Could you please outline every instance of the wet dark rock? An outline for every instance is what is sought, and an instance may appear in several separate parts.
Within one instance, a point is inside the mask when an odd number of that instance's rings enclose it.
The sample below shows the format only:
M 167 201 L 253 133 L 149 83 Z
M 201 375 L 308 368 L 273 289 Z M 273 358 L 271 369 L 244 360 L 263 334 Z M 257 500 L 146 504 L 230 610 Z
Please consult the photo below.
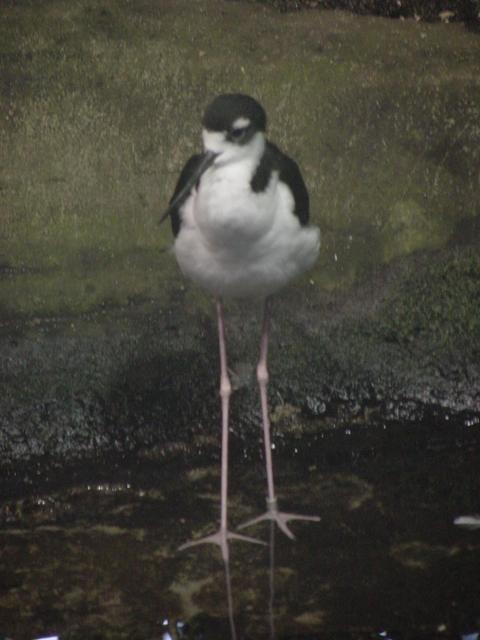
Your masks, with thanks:
M 212 312 L 190 315 L 186 306 L 187 297 L 167 310 L 153 305 L 140 305 L 93 316 L 4 324 L 1 338 L 3 394 L 0 400 L 0 453 L 3 464 L 43 458 L 65 460 L 108 452 L 163 456 L 176 449 L 217 451 L 219 411 L 216 323 Z M 295 293 L 275 300 L 270 364 L 271 374 L 270 400 L 273 413 L 280 412 L 275 428 L 279 435 L 284 428 L 301 433 L 315 432 L 326 421 L 336 425 L 447 421 L 474 424 L 480 414 L 480 326 L 478 319 L 480 268 L 476 245 L 459 249 L 447 249 L 428 256 L 417 255 L 384 270 L 367 311 L 363 286 L 295 312 Z M 247 376 L 232 397 L 232 421 L 234 436 L 248 448 L 257 448 L 260 418 L 254 373 L 259 317 L 256 305 L 230 305 L 228 311 L 229 356 L 233 370 L 238 361 L 243 370 L 250 361 L 253 375 Z M 283 419 L 282 405 L 298 408 Z M 281 313 L 290 304 L 288 316 Z
M 473 24 L 478 23 L 478 15 L 480 11 L 480 5 L 477 0 L 335 0 L 255 0 L 261 3 L 270 5 L 281 11 L 294 11 L 312 9 L 341 9 L 364 15 L 375 15 L 393 18 L 409 18 L 413 17 L 424 20 L 460 20 Z
M 318 398 L 307 396 L 305 399 L 304 409 L 311 415 L 317 417 L 324 415 L 326 413 L 327 409 L 326 403 Z

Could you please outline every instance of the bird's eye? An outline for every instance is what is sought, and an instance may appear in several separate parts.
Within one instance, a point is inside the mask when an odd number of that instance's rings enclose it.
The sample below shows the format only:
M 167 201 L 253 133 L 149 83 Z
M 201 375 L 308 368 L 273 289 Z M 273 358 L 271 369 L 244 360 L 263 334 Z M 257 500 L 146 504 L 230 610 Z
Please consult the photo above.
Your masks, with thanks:
M 246 130 L 246 128 L 235 128 L 230 131 L 230 138 L 233 140 L 237 140 L 241 139 L 244 134 Z

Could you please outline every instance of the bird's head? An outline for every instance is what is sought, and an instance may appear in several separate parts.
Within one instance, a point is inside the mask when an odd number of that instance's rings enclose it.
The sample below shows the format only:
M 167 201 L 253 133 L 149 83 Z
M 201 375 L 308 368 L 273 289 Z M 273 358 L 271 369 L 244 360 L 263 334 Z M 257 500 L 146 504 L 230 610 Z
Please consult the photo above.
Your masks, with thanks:
M 250 156 L 257 156 L 262 154 L 265 142 L 266 116 L 264 109 L 256 100 L 249 96 L 242 94 L 223 94 L 215 98 L 206 109 L 202 122 L 203 127 L 202 134 L 205 151 L 215 155 L 215 164 L 226 164 Z
M 266 115 L 262 106 L 255 99 L 243 94 L 223 94 L 215 98 L 206 109 L 203 119 L 203 140 L 205 152 L 194 169 L 188 176 L 181 188 L 177 190 L 168 207 L 161 217 L 160 223 L 164 221 L 172 211 L 184 202 L 205 171 L 213 165 L 221 166 L 247 159 L 258 160 L 262 155 L 265 145 Z

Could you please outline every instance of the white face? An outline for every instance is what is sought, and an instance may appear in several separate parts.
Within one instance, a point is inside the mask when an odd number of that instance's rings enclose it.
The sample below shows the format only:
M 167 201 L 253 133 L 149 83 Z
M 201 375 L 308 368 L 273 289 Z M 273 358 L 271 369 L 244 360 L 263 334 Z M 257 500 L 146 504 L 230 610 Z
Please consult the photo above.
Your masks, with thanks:
M 220 154 L 227 150 L 230 143 L 226 139 L 226 132 L 210 131 L 206 129 L 202 129 L 202 133 L 203 145 L 205 150 Z
M 218 154 L 214 164 L 219 165 L 237 161 L 249 157 L 255 159 L 261 156 L 263 152 L 265 144 L 265 137 L 262 131 L 258 131 L 246 142 L 242 144 L 232 139 L 232 135 L 225 131 L 219 132 L 202 129 L 202 134 L 204 149 Z M 248 127 L 249 121 L 244 118 L 239 118 L 234 124 L 233 131 L 239 131 Z

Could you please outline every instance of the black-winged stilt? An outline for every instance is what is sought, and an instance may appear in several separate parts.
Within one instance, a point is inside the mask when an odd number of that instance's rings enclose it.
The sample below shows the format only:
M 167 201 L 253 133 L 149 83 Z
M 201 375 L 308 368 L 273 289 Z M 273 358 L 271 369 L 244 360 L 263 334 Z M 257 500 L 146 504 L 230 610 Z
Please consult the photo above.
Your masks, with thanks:
M 186 543 L 181 549 L 203 543 L 215 543 L 221 547 L 223 558 L 228 561 L 228 539 L 238 539 L 251 542 L 261 541 L 229 531 L 227 520 L 229 402 L 232 389 L 227 368 L 224 317 L 222 299 L 226 297 L 262 297 L 265 304 L 257 373 L 261 404 L 268 492 L 266 513 L 243 524 L 240 528 L 265 520 L 273 520 L 288 537 L 294 537 L 287 523 L 291 520 L 318 521 L 318 517 L 286 513 L 278 510 L 274 484 L 267 396 L 268 373 L 267 362 L 270 311 L 268 297 L 313 265 L 319 253 L 320 235 L 318 227 L 309 226 L 309 195 L 297 164 L 266 139 L 266 113 L 254 98 L 241 94 L 219 95 L 207 108 L 203 120 L 203 153 L 191 157 L 183 168 L 168 208 L 160 220 L 170 216 L 175 239 L 174 250 L 181 272 L 216 297 L 220 359 L 220 389 L 222 416 L 221 508 L 220 528 L 217 532 L 204 538 Z

